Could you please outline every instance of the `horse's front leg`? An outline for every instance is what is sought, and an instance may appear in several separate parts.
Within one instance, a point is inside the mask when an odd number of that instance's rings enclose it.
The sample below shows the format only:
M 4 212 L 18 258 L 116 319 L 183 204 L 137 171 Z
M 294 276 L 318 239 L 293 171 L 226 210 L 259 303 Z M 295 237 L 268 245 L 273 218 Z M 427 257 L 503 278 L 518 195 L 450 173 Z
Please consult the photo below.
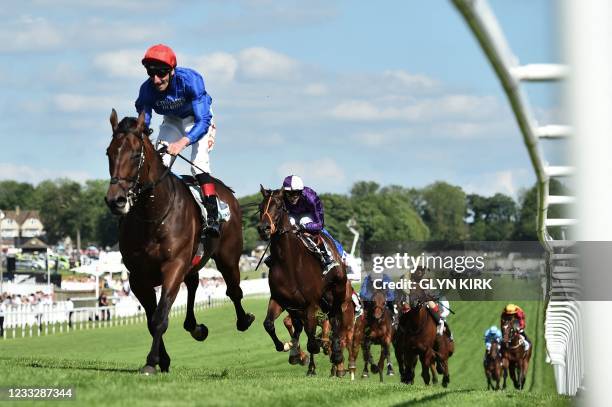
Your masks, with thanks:
M 184 281 L 187 287 L 188 292 L 187 297 L 187 308 L 185 320 L 183 326 L 186 331 L 190 332 L 191 336 L 198 341 L 204 341 L 208 335 L 208 328 L 203 324 L 197 324 L 194 311 L 196 293 L 199 283 L 199 279 L 197 271 L 192 271 L 186 276 Z
M 153 338 L 151 349 L 147 357 L 146 365 L 143 369 L 146 374 L 146 370 L 155 370 L 155 366 L 159 364 L 162 371 L 167 371 L 170 366 L 164 366 L 160 361 L 160 351 L 163 343 L 162 338 L 168 327 L 168 318 L 170 310 L 179 291 L 181 282 L 183 281 L 183 273 L 186 266 L 183 260 L 177 258 L 177 260 L 165 263 L 162 267 L 162 275 L 164 276 L 160 300 L 153 314 L 150 322 Z
M 280 341 L 276 334 L 274 322 L 282 312 L 282 308 L 274 299 L 270 298 L 268 305 L 267 314 L 265 319 L 263 325 L 266 331 L 272 339 L 276 349 L 278 352 L 287 351 L 292 347 L 289 343 L 284 343 Z
M 304 326 L 306 333 L 308 337 L 307 349 L 310 354 L 310 361 L 308 370 L 307 375 L 316 375 L 316 368 L 314 360 L 314 356 L 320 352 L 320 347 L 318 342 L 316 339 L 316 313 L 318 308 L 314 305 L 309 305 L 306 311 L 306 317 L 304 322 Z
M 147 326 L 151 336 L 154 336 L 153 316 L 157 307 L 157 301 L 155 291 L 152 285 L 143 285 L 143 282 L 138 280 L 135 274 L 130 274 L 130 287 L 144 309 L 147 319 Z M 159 364 L 162 372 L 169 372 L 170 360 L 164 345 L 163 340 L 160 340 L 159 351 Z M 140 372 L 147 375 L 156 373 L 155 365 L 151 366 L 146 365 L 140 369 Z

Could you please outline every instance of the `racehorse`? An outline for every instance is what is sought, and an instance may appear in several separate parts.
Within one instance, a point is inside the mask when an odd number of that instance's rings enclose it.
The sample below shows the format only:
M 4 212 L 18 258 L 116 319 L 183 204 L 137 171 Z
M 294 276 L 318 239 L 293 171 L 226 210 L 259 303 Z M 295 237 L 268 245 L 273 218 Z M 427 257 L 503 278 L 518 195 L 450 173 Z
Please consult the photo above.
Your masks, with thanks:
M 502 326 L 502 345 L 501 349 L 503 357 L 507 359 L 509 372 L 515 388 L 522 390 L 524 387 L 530 359 L 532 351 L 532 346 L 525 352 L 524 340 L 519 331 L 518 322 L 515 318 L 510 318 L 503 321 Z
M 500 390 L 500 381 L 503 371 L 503 389 L 506 389 L 507 369 L 508 361 L 502 357 L 501 348 L 497 341 L 492 341 L 490 350 L 486 351 L 483 363 L 484 367 L 485 375 L 487 379 L 487 389 Z M 494 387 L 492 381 L 496 383 Z
M 426 308 L 427 299 L 420 295 L 411 294 L 409 303 L 403 302 L 398 323 L 393 342 L 398 363 L 402 382 L 408 384 L 414 384 L 415 370 L 418 357 L 422 367 L 422 378 L 427 386 L 432 378 L 435 384 L 438 380 L 432 367 L 435 360 L 434 347 L 437 331 L 437 326 L 434 319 Z
M 392 341 L 393 334 L 392 317 L 390 312 L 386 305 L 386 296 L 384 292 L 380 290 L 375 290 L 372 299 L 372 304 L 357 320 L 355 324 L 353 339 L 353 352 L 357 358 L 360 344 L 363 350 L 364 366 L 362 377 L 368 377 L 368 364 L 370 364 L 373 373 L 378 373 L 380 381 L 383 382 L 383 369 L 385 360 L 389 358 L 389 353 Z M 377 364 L 373 364 L 370 346 L 372 344 L 381 345 L 381 353 Z
M 302 323 L 308 338 L 307 349 L 310 354 L 310 359 L 307 375 L 316 375 L 314 355 L 320 352 L 320 344 L 316 337 L 317 313 L 320 309 L 329 314 L 332 331 L 332 350 L 330 358 L 332 362 L 332 371 L 338 376 L 345 375 L 343 349 L 349 347 L 349 368 L 354 368 L 354 358 L 351 347 L 354 318 L 354 310 L 351 298 L 352 290 L 346 276 L 346 271 L 335 249 L 333 254 L 339 265 L 323 276 L 320 262 L 308 249 L 299 236 L 301 232 L 292 227 L 284 201 L 283 190 L 267 190 L 261 185 L 262 202 L 259 207 L 261 217 L 257 228 L 261 238 L 270 241 L 271 255 L 274 261 L 268 275 L 271 294 L 271 298 L 264 326 L 274 343 L 277 351 L 285 351 L 285 345 L 278 339 L 274 327 L 274 321 L 280 313 L 275 304 L 286 310 L 294 323 Z M 327 241 L 329 247 L 335 247 L 332 241 Z M 301 331 L 296 328 L 296 336 Z
M 208 329 L 204 324 L 197 324 L 194 313 L 194 305 L 196 290 L 199 284 L 198 271 L 212 257 L 227 283 L 226 293 L 232 300 L 236 313 L 238 331 L 245 331 L 254 320 L 254 316 L 245 312 L 241 304 L 242 294 L 238 264 L 242 246 L 241 212 L 233 191 L 219 180 L 214 180 L 219 197 L 228 204 L 231 212 L 230 218 L 223 224 L 220 238 L 204 240 L 204 251 L 202 257 L 196 257 L 202 226 L 200 210 L 187 186 L 165 166 L 149 139 L 142 112 L 138 119 L 127 117 L 118 122 L 117 113 L 113 108 L 110 118 L 113 136 L 106 153 L 109 159 L 110 183 L 105 200 L 112 213 L 120 216 L 119 231 L 119 247 L 126 267 L 130 273 L 129 277 L 130 287 L 146 311 L 149 332 L 153 338 L 151 348 L 141 373 L 154 374 L 158 364 L 162 372 L 169 372 L 170 358 L 166 351 L 162 337 L 168 326 L 168 315 L 182 283 L 186 284 L 188 292 L 187 312 L 183 327 L 198 341 L 206 340 Z M 156 298 L 155 287 L 161 285 L 161 296 L 158 304 Z

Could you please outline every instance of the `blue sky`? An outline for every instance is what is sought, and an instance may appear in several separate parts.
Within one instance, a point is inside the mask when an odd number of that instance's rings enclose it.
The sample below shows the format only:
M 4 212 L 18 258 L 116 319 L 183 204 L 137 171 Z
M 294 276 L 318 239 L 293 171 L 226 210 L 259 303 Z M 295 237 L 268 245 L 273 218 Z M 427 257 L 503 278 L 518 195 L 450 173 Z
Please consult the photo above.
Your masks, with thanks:
M 499 191 L 516 197 L 519 190 L 535 181 L 522 139 L 498 81 L 472 35 L 449 1 L 275 1 L 271 0 L 149 1 L 102 0 L 93 2 L 29 0 L 0 12 L 0 82 L 2 86 L 0 133 L 3 149 L 0 159 L 0 178 L 37 183 L 44 179 L 66 177 L 77 180 L 109 178 L 105 150 L 111 135 L 108 117 L 113 106 L 121 116 L 135 115 L 133 105 L 139 86 L 147 78 L 139 60 L 148 46 L 161 42 L 174 47 L 181 65 L 195 68 L 204 75 L 218 125 L 217 142 L 211 158 L 213 172 L 241 195 L 257 192 L 259 184 L 278 186 L 285 174 L 299 173 L 308 185 L 321 192 L 347 192 L 356 180 L 373 180 L 380 183 L 420 187 L 440 179 L 463 187 L 466 191 L 489 195 Z M 556 12 L 552 0 L 490 1 L 516 55 L 523 62 L 558 62 Z M 562 122 L 558 89 L 548 84 L 528 87 L 534 109 L 541 124 Z M 561 159 L 561 149 L 551 150 L 552 164 Z M 160 117 L 153 119 L 156 136 Z

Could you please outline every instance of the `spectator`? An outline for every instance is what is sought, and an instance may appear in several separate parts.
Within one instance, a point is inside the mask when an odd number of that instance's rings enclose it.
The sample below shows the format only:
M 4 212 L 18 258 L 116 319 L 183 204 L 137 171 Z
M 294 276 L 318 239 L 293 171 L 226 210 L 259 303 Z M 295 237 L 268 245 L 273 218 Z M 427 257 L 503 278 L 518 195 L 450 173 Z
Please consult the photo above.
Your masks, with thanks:
M 5 301 L 0 301 L 0 337 L 1 339 L 4 335 L 4 330 L 3 325 L 4 323 L 6 306 Z
M 68 324 L 70 330 L 72 327 L 72 318 L 74 311 L 74 304 L 70 297 L 68 298 L 66 302 L 66 310 L 68 313 Z
M 98 301 L 98 305 L 105 308 L 101 310 L 101 320 L 110 320 L 110 310 L 107 308 L 109 305 L 107 298 L 105 294 L 101 294 Z

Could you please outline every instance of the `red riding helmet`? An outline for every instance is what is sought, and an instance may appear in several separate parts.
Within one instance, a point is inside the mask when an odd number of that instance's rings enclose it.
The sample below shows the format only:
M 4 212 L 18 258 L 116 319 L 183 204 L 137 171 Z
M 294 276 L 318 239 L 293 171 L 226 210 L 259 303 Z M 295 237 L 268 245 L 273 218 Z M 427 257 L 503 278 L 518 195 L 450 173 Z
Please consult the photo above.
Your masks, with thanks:
M 160 62 L 175 68 L 177 64 L 176 56 L 173 50 L 169 47 L 165 45 L 161 44 L 156 44 L 158 45 L 151 46 L 146 52 L 142 60 L 142 64 L 145 65 L 151 62 Z

